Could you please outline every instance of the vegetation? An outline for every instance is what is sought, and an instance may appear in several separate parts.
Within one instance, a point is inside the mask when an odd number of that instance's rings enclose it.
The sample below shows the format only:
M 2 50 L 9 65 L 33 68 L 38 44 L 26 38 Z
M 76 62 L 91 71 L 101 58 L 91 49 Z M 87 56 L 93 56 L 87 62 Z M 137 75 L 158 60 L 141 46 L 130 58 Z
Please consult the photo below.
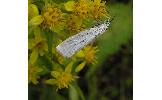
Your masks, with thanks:
M 29 100 L 132 100 L 132 57 L 132 37 L 133 33 L 132 20 L 133 15 L 132 12 L 132 1 L 125 1 L 120 0 L 120 2 L 115 0 L 110 1 L 92 0 L 29 0 L 28 9 L 28 27 L 29 33 L 28 38 L 28 51 L 29 59 L 28 63 L 29 67 L 28 70 L 29 92 Z M 98 22 L 104 20 L 108 17 L 113 17 L 111 16 L 115 16 L 107 32 L 106 32 L 100 37 L 95 41 L 78 52 L 70 59 L 65 58 L 56 51 L 56 46 L 67 38 L 79 32 L 89 28 L 96 24 Z

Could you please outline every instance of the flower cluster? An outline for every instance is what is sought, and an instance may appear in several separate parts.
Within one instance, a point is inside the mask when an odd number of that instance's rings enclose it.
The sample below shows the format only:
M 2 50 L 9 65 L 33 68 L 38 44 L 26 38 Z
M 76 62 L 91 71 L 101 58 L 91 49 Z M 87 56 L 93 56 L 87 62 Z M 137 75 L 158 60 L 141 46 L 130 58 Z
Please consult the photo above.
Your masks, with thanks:
M 45 5 L 45 6 L 42 11 L 42 15 L 44 19 L 43 23 L 41 24 L 45 27 L 43 28 L 48 28 L 52 30 L 56 30 L 58 26 L 61 26 L 61 24 L 64 20 L 62 11 L 58 8 L 57 7 L 56 5 L 49 4 Z
M 29 64 L 28 76 L 29 82 L 29 83 L 32 82 L 34 84 L 38 84 L 37 78 L 38 80 L 40 78 L 39 73 L 43 71 L 43 69 L 38 67 L 31 64 Z
M 96 20 L 101 20 L 106 17 L 108 16 L 106 9 L 105 3 L 100 0 L 93 0 L 95 1 L 87 0 L 69 1 L 62 3 L 58 4 L 53 1 L 49 0 L 44 0 L 38 5 L 30 0 L 28 6 L 28 24 L 29 22 L 28 28 L 29 32 L 28 37 L 28 41 L 29 69 L 28 74 L 29 72 L 29 84 L 34 83 L 32 84 L 37 84 L 39 83 L 38 79 L 45 83 L 46 84 L 48 84 L 56 86 L 56 89 L 68 88 L 78 77 L 78 73 L 87 65 L 91 64 L 93 65 L 97 63 L 97 59 L 96 55 L 99 49 L 93 43 L 85 47 L 74 55 L 71 59 L 64 58 L 64 57 L 59 54 L 56 50 L 56 46 L 64 40 L 70 36 L 86 29 L 93 25 Z M 49 77 L 45 79 L 42 80 L 40 77 L 44 75 L 49 75 Z
M 51 74 L 53 77 L 52 79 L 46 80 L 47 85 L 48 84 L 55 85 L 57 86 L 57 89 L 68 88 L 71 82 L 72 82 L 78 77 L 71 74 L 71 70 L 73 65 L 73 62 L 71 62 L 66 66 L 65 70 L 61 69 L 60 65 L 57 69 L 57 71 L 52 71 Z

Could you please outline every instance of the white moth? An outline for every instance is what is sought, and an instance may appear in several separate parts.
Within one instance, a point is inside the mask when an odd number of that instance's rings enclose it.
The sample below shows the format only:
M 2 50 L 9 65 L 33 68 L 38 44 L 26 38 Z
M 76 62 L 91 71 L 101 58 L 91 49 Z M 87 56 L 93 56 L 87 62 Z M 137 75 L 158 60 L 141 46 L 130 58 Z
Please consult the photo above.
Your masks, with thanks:
M 77 34 L 70 37 L 57 46 L 56 48 L 59 53 L 65 57 L 69 58 L 73 56 L 74 54 L 85 46 L 89 44 L 91 42 L 97 37 L 102 34 L 107 30 L 109 26 L 111 21 L 110 20 L 106 20 L 108 21 L 105 21 L 97 26 L 95 26 L 89 29 L 83 31 Z

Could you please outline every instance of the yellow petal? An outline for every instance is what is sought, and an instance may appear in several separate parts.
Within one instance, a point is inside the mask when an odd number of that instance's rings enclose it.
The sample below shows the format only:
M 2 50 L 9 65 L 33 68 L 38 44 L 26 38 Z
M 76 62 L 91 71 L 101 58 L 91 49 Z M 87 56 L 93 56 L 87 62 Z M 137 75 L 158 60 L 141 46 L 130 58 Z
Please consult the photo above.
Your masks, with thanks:
M 68 2 L 64 4 L 66 10 L 69 11 L 73 11 L 73 9 L 75 2 L 73 1 L 68 1 Z
M 34 64 L 36 61 L 38 57 L 38 53 L 37 49 L 34 49 L 31 54 L 29 62 L 30 64 Z
M 76 67 L 75 72 L 78 72 L 82 70 L 86 64 L 85 60 L 84 62 L 83 62 Z
M 95 0 L 93 1 L 97 4 L 100 4 L 101 0 Z
M 31 81 L 32 83 L 36 85 L 37 84 L 39 83 L 34 77 Z
M 83 51 L 84 50 L 79 50 L 81 51 L 77 52 L 76 56 L 80 58 L 83 58 L 85 55 Z
M 52 85 L 56 83 L 54 82 L 57 80 L 53 79 L 48 79 L 50 80 L 46 80 L 45 83 L 48 84 Z
M 40 25 L 43 21 L 43 17 L 40 15 L 33 17 L 29 22 L 29 26 L 36 26 Z

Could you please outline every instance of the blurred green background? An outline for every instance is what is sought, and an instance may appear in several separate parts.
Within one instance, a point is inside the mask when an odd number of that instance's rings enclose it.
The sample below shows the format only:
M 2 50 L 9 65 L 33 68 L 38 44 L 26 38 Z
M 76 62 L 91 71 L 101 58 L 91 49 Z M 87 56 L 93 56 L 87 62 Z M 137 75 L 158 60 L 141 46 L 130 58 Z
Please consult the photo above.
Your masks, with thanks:
M 98 46 L 100 51 L 98 52 L 97 57 L 98 64 L 94 66 L 89 66 L 84 68 L 79 74 L 80 78 L 77 80 L 77 84 L 74 84 L 74 86 L 67 89 L 63 89 L 56 92 L 56 91 L 52 86 L 44 85 L 43 82 L 38 85 L 29 84 L 28 88 L 29 96 L 29 100 L 133 100 L 133 1 L 131 0 L 108 0 L 107 3 L 109 11 L 111 15 L 111 16 L 115 16 L 113 21 L 112 22 L 108 31 L 103 35 L 97 39 Z

